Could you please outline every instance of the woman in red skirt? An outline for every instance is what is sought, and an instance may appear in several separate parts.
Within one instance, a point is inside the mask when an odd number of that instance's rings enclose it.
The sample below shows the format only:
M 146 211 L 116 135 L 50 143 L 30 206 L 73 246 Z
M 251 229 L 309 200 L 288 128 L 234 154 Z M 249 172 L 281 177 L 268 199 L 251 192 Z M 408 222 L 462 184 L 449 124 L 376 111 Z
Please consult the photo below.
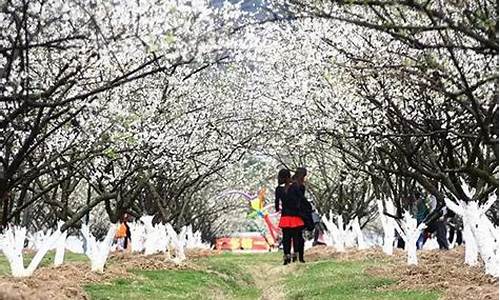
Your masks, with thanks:
M 300 205 L 299 198 L 295 196 L 296 191 L 292 184 L 290 171 L 283 169 L 279 171 L 278 178 L 278 182 L 279 186 L 277 187 L 275 192 L 276 200 L 282 202 L 281 215 L 279 226 L 282 229 L 283 235 L 284 265 L 291 263 L 291 248 L 293 240 L 294 249 L 300 249 L 299 240 L 300 242 L 299 234 L 301 234 L 304 223 L 302 219 L 299 215 L 299 209 Z

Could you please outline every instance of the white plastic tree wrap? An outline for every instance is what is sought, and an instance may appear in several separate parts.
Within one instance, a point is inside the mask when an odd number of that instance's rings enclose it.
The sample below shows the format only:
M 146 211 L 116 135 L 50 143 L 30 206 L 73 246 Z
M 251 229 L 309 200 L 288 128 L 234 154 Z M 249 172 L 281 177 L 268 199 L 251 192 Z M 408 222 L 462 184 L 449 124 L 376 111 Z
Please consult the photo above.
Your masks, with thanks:
M 105 264 L 112 246 L 114 237 L 116 233 L 117 228 L 117 224 L 111 224 L 105 237 L 103 241 L 98 242 L 95 237 L 91 234 L 87 225 L 82 225 L 81 231 L 83 235 L 86 240 L 87 248 L 86 254 L 89 259 L 91 263 L 91 270 L 94 272 L 103 273 Z
M 326 216 L 322 216 L 322 220 L 325 225 L 327 229 L 327 234 L 329 242 L 330 240 L 331 246 L 335 247 L 337 251 L 345 251 L 344 244 L 340 242 L 339 241 L 340 236 L 340 232 L 337 226 L 333 221 L 333 215 L 331 211 L 328 219 Z
M 472 230 L 470 223 L 471 222 L 464 222 L 463 235 L 463 239 L 465 243 L 465 264 L 472 266 L 477 266 L 479 262 L 478 260 L 479 254 L 479 250 L 475 239 L 473 235 Z M 449 205 L 448 208 L 450 208 Z
M 346 229 L 344 229 L 344 224 L 342 215 L 338 214 L 336 218 L 337 220 L 338 235 L 338 239 L 337 239 L 339 251 L 345 251 L 345 248 L 346 238 L 348 234 L 348 230 Z
M 85 254 L 85 252 L 83 246 L 84 243 L 83 242 L 78 236 L 68 236 L 66 239 L 66 249 L 71 252 L 81 254 Z
M 417 226 L 417 222 L 416 218 L 412 217 L 410 213 L 407 211 L 404 213 L 403 224 L 401 227 L 396 227 L 396 231 L 397 230 L 401 237 L 405 242 L 405 249 L 407 253 L 407 265 L 418 265 L 417 254 L 417 246 L 416 244 L 419 237 L 426 225 L 425 223 L 421 223 L 421 224 Z
M 19 277 L 30 276 L 26 273 L 26 269 L 24 267 L 22 251 L 24 246 L 24 241 L 26 234 L 26 228 L 14 226 L 7 229 L 5 233 L 2 235 L 1 246 L 2 250 L 10 265 L 11 273 L 14 277 Z
M 175 256 L 174 261 L 178 263 L 183 262 L 186 258 L 185 253 L 186 241 L 187 243 L 186 232 L 187 228 L 184 226 L 179 234 L 178 235 L 170 224 L 166 224 L 166 229 L 170 239 L 175 249 Z
M 42 248 L 42 246 L 47 239 L 52 235 L 52 231 L 53 230 L 49 229 L 45 231 L 41 230 L 34 233 L 27 233 L 28 238 L 29 242 L 28 247 L 29 248 L 35 251 L 37 251 Z
M 8 261 L 11 269 L 11 274 L 15 277 L 24 277 L 31 276 L 38 266 L 46 254 L 60 237 L 61 233 L 58 229 L 48 238 L 44 242 L 40 247 L 28 266 L 27 268 L 24 268 L 23 256 L 22 252 L 24 247 L 24 242 L 26 235 L 26 229 L 21 227 L 14 226 L 7 229 L 4 235 L 2 235 L 1 246 L 2 250 Z
M 142 216 L 141 220 L 144 224 L 145 233 L 144 250 L 144 255 L 151 255 L 162 251 L 166 251 L 168 246 L 168 237 L 166 228 L 167 226 L 162 224 L 158 224 L 153 227 L 153 216 Z
M 169 237 L 166 230 L 166 225 L 162 224 L 158 224 L 153 227 L 155 228 L 157 241 L 156 242 L 156 247 L 155 252 L 167 252 L 168 248 L 169 241 Z
M 324 215 L 321 217 L 323 223 L 325 224 L 326 230 L 324 233 L 324 242 L 325 242 L 327 246 L 334 246 L 334 237 L 333 239 L 334 233 L 332 232 L 336 229 L 336 225 Z
M 383 247 L 383 252 L 387 254 L 387 255 L 391 255 L 393 254 L 394 246 L 395 235 L 394 235 L 396 227 L 395 222 L 393 219 L 385 215 L 383 211 L 383 207 L 382 200 L 377 200 L 377 204 L 380 218 L 384 232 Z
M 156 233 L 152 224 L 152 216 L 143 216 L 140 220 L 144 223 L 145 229 L 145 239 L 144 246 L 145 250 L 144 254 L 146 255 L 150 255 L 155 253 L 155 249 Z
M 353 232 L 356 237 L 357 245 L 358 245 L 358 249 L 363 250 L 363 249 L 367 249 L 368 247 L 365 241 L 359 222 L 359 218 L 356 216 L 350 223 L 350 227 L 351 227 Z
M 145 226 L 142 222 L 134 222 L 129 224 L 131 235 L 131 251 L 134 252 L 140 252 L 144 250 L 145 238 L 146 237 Z
M 471 201 L 467 204 L 465 201 L 459 200 L 457 204 L 448 199 L 444 199 L 447 207 L 462 217 L 464 226 L 464 238 L 466 245 L 465 262 L 470 265 L 477 265 L 477 251 L 478 251 L 485 265 L 485 272 L 495 277 L 499 277 L 496 236 L 492 233 L 491 228 L 493 226 L 485 214 L 494 202 L 497 201 L 496 196 L 490 196 L 489 201 L 480 207 L 476 201 Z M 464 192 L 471 194 L 466 188 Z
M 188 225 L 186 228 L 186 249 L 191 249 L 196 248 L 197 244 L 191 225 Z
M 54 260 L 54 264 L 55 266 L 59 266 L 63 264 L 66 245 L 67 231 L 63 231 L 65 232 L 62 232 L 59 238 L 56 243 L 56 252 Z M 60 229 L 64 223 L 62 222 L 58 222 L 58 230 L 60 230 Z

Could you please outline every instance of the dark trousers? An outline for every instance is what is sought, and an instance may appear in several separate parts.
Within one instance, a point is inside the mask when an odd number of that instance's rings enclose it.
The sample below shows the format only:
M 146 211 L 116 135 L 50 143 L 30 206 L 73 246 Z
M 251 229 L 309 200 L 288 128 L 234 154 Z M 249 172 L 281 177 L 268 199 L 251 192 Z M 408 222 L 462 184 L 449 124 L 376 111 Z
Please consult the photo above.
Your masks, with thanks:
M 284 228 L 282 229 L 283 235 L 283 250 L 285 255 L 290 255 L 291 251 L 292 243 L 293 243 L 294 252 L 295 252 L 299 254 L 299 258 L 303 258 L 304 246 L 304 240 L 302 234 L 302 229 L 300 228 Z
M 445 221 L 437 221 L 436 228 L 436 233 L 437 239 L 439 246 L 440 249 L 444 250 L 448 250 L 449 248 L 449 246 L 447 238 L 447 230 Z
M 462 235 L 462 231 L 452 226 L 450 226 L 449 231 L 449 237 L 448 242 L 451 243 L 453 242 L 454 238 L 455 234 L 456 236 L 456 243 L 457 245 L 461 245 L 463 241 Z
M 427 231 L 431 233 L 436 233 L 436 235 L 437 241 L 439 245 L 439 249 L 443 250 L 447 250 L 449 249 L 449 245 L 447 237 L 447 229 L 446 222 L 442 220 L 436 220 L 428 224 Z

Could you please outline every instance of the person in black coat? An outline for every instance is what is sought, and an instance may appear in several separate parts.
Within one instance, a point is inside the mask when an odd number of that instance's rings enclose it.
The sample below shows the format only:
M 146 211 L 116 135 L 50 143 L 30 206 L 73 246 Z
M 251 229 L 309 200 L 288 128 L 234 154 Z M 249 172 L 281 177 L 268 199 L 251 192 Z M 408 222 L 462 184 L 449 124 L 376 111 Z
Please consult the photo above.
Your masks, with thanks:
M 291 253 L 292 241 L 294 250 L 296 253 L 300 248 L 300 239 L 299 235 L 304 225 L 301 216 L 300 218 L 299 203 L 299 198 L 296 194 L 303 194 L 297 187 L 292 184 L 290 173 L 287 169 L 281 169 L 278 175 L 278 186 L 275 191 L 275 207 L 277 211 L 281 211 L 281 216 L 279 226 L 282 230 L 283 236 L 284 265 L 291 263 Z M 279 203 L 281 202 L 281 209 Z
M 295 202 L 297 203 L 298 207 L 298 213 L 302 220 L 304 224 L 300 229 L 297 234 L 298 238 L 298 247 L 297 249 L 299 257 L 299 262 L 304 262 L 304 248 L 305 242 L 303 236 L 303 229 L 314 230 L 314 223 L 312 217 L 312 205 L 307 200 L 305 196 L 305 183 L 307 174 L 307 170 L 304 168 L 297 168 L 297 169 L 293 177 L 294 181 L 290 189 L 290 197 L 296 198 Z

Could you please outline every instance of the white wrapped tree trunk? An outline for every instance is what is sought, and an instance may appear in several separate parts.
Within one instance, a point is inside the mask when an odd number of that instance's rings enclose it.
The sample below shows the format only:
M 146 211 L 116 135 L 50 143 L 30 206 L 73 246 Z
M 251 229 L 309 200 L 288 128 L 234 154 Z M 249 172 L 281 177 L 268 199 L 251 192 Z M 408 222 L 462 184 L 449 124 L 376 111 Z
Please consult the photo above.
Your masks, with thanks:
M 43 230 L 38 231 L 33 234 L 27 233 L 28 238 L 29 242 L 28 247 L 33 250 L 37 251 L 42 248 L 46 240 L 48 240 L 52 234 L 52 230 L 48 229 L 46 232 L 42 231 Z
M 336 218 L 337 219 L 338 237 L 337 241 L 338 243 L 338 250 L 341 251 L 345 251 L 346 238 L 348 234 L 347 232 L 348 231 L 344 229 L 344 224 L 342 215 L 338 214 Z
M 108 257 L 113 241 L 117 228 L 117 224 L 111 224 L 106 236 L 105 236 L 104 240 L 100 242 L 96 241 L 96 238 L 91 234 L 87 225 L 82 225 L 81 231 L 83 235 L 87 242 L 87 249 L 86 254 L 89 259 L 91 263 L 91 270 L 95 272 L 102 273 L 104 272 L 104 266 Z
M 464 225 L 464 236 L 466 247 L 466 263 L 474 263 L 474 256 L 477 257 L 477 251 L 473 252 L 477 249 L 485 265 L 485 269 L 486 273 L 496 277 L 499 277 L 497 252 L 496 245 L 496 238 L 491 231 L 491 227 L 493 226 L 486 216 L 485 213 L 497 199 L 493 197 L 490 197 L 489 201 L 481 207 L 474 201 L 467 203 L 460 201 L 458 205 L 447 199 L 445 199 L 447 207 L 462 217 Z M 470 195 L 471 193 L 469 189 L 464 188 L 464 191 Z M 477 248 L 474 248 L 474 241 L 476 242 Z M 470 242 L 469 249 L 467 246 Z
M 333 245 L 336 249 L 338 251 L 345 251 L 345 249 L 343 241 L 340 241 L 341 237 L 341 234 L 337 226 L 333 221 L 333 215 L 331 211 L 330 210 L 329 218 L 325 217 L 327 216 L 322 216 L 322 220 L 326 227 L 328 232 L 327 234 L 329 242 L 331 243 L 330 247 L 331 246 Z
M 65 246 L 67 250 L 71 252 L 80 254 L 84 254 L 85 252 L 83 248 L 83 241 L 77 236 L 67 236 Z
M 194 234 L 191 225 L 188 225 L 186 229 L 186 249 L 191 249 L 196 248 L 197 244 L 197 242 Z
M 8 228 L 6 232 L 2 237 L 1 243 L 3 252 L 9 263 L 11 270 L 11 274 L 15 277 L 24 277 L 31 276 L 38 266 L 46 254 L 53 246 L 60 236 L 61 232 L 57 230 L 49 237 L 44 240 L 43 244 L 39 245 L 39 249 L 31 261 L 28 267 L 24 268 L 23 256 L 22 252 L 24 247 L 24 242 L 26 235 L 26 230 L 27 229 L 15 226 L 14 227 Z
M 140 220 L 144 223 L 145 229 L 145 239 L 144 246 L 145 250 L 144 254 L 147 255 L 151 255 L 155 253 L 156 253 L 156 249 L 157 233 L 152 223 L 153 216 L 144 216 L 140 218 L 142 219 Z
M 26 228 L 22 227 L 13 226 L 8 228 L 2 236 L 1 247 L 6 258 L 10 266 L 12 276 L 17 277 L 23 277 L 28 276 L 27 271 L 24 267 L 23 256 L 22 252 L 24 247 L 24 242 L 26 235 Z
M 169 238 L 166 230 L 166 226 L 163 224 L 158 224 L 155 226 L 157 242 L 156 243 L 156 252 L 165 252 L 167 251 L 169 242 Z
M 385 215 L 383 209 L 383 205 L 381 200 L 377 200 L 377 204 L 380 218 L 382 225 L 384 233 L 383 246 L 383 252 L 387 254 L 388 255 L 393 255 L 394 245 L 395 236 L 394 235 L 396 227 L 395 225 L 395 221 L 391 218 Z
M 54 260 L 54 264 L 55 266 L 59 266 L 63 264 L 65 251 L 67 234 L 67 230 L 60 235 L 60 236 L 56 243 L 56 252 Z M 58 226 L 58 230 L 60 230 L 60 229 L 64 223 L 59 221 Z
M 396 227 L 396 229 L 405 242 L 405 249 L 407 253 L 407 265 L 418 265 L 417 254 L 417 246 L 416 244 L 418 239 L 421 234 L 422 230 L 426 227 L 425 223 L 421 223 L 421 224 L 417 226 L 417 221 L 415 217 L 414 219 L 407 210 L 404 215 L 403 224 L 402 228 Z
M 326 232 L 324 232 L 324 240 L 327 246 L 334 246 L 334 238 L 336 230 L 336 225 L 330 220 L 325 216 L 323 214 L 322 218 L 322 222 L 325 224 L 326 230 Z
M 175 260 L 173 261 L 180 262 L 186 259 L 185 253 L 186 241 L 187 241 L 186 236 L 186 232 L 187 228 L 185 227 L 182 228 L 180 233 L 178 235 L 170 224 L 167 224 L 166 228 L 171 242 L 173 243 L 175 250 Z
M 358 248 L 359 250 L 367 249 L 368 247 L 366 243 L 362 232 L 360 226 L 359 222 L 359 218 L 356 216 L 351 222 L 351 224 L 352 230 L 356 237 Z
M 465 243 L 465 264 L 472 266 L 477 266 L 479 262 L 479 260 L 478 262 L 479 252 L 476 241 L 473 235 L 471 226 L 467 223 L 464 220 L 463 239 Z
M 131 248 L 132 252 L 140 252 L 144 250 L 145 236 L 146 235 L 145 230 L 145 225 L 140 222 L 136 222 L 129 224 L 131 235 Z

